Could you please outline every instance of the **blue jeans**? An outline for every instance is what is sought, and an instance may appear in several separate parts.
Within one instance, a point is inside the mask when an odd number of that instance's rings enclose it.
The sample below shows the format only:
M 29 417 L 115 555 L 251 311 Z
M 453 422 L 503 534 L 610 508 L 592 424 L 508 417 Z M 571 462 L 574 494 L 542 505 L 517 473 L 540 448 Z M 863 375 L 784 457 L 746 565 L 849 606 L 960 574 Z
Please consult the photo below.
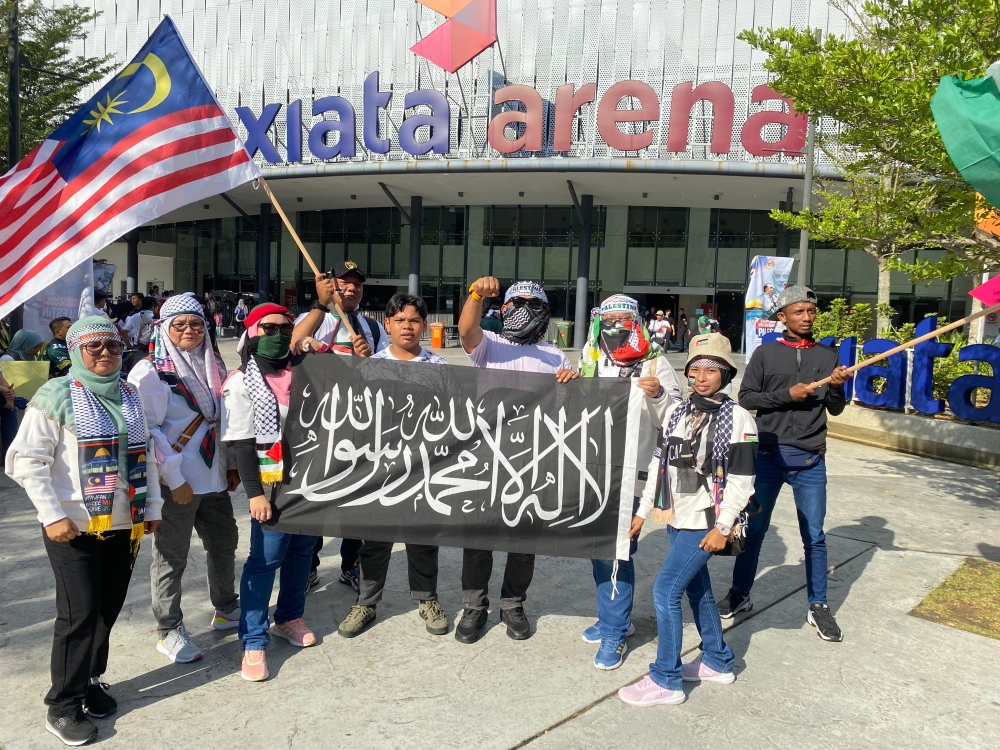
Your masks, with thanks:
M 761 509 L 758 514 L 750 516 L 746 548 L 735 560 L 732 589 L 745 594 L 750 592 L 756 575 L 760 550 L 768 528 L 777 497 L 784 483 L 792 486 L 801 538 L 804 546 L 808 597 L 809 603 L 827 603 L 827 548 L 823 528 L 826 510 L 826 474 L 825 459 L 821 456 L 816 464 L 806 469 L 783 469 L 768 454 L 760 452 L 756 462 L 755 497 Z
M 683 627 L 681 604 L 683 593 L 687 592 L 695 623 L 702 640 L 700 645 L 703 663 L 713 670 L 724 673 L 733 671 L 734 653 L 724 641 L 721 621 L 713 595 L 707 563 L 713 555 L 701 549 L 700 544 L 709 530 L 685 530 L 667 526 L 670 549 L 654 584 L 653 595 L 658 627 L 658 644 L 656 660 L 650 666 L 650 678 L 660 687 L 669 690 L 680 690 L 682 686 L 682 669 L 681 654 Z
M 631 540 L 628 561 L 617 561 L 618 570 L 612 581 L 616 560 L 592 560 L 593 574 L 597 590 L 597 615 L 602 641 L 615 647 L 624 639 L 631 620 L 631 612 L 633 607 L 634 567 L 632 556 L 637 552 L 637 540 Z M 634 512 L 641 498 L 637 497 L 634 500 Z
M 316 536 L 283 533 L 265 528 L 256 520 L 251 519 L 250 553 L 243 569 L 240 586 L 240 601 L 241 611 L 239 633 L 245 651 L 265 650 L 270 642 L 268 612 L 276 570 L 280 567 L 280 587 L 274 618 L 276 625 L 302 618 L 313 549 L 316 542 Z

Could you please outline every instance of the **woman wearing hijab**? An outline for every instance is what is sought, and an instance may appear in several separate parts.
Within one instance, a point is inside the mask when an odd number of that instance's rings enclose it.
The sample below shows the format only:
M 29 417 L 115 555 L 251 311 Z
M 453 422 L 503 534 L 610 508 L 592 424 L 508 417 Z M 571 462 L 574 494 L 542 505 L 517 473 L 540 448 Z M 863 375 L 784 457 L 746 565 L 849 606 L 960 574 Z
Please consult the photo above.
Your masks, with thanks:
M 115 326 L 102 316 L 88 316 L 71 326 L 67 339 L 71 363 L 69 376 L 46 381 L 31 400 L 18 435 L 6 457 L 6 473 L 23 487 L 36 508 L 44 544 L 56 581 L 56 614 L 51 661 L 51 687 L 44 701 L 49 707 L 46 728 L 68 745 L 82 745 L 97 737 L 97 728 L 87 717 L 103 718 L 118 706 L 99 679 L 107 667 L 110 633 L 123 604 L 142 535 L 155 531 L 160 519 L 161 502 L 156 461 L 146 461 L 152 447 L 140 396 L 120 378 L 123 343 Z
M 224 364 L 209 345 L 202 306 L 192 292 L 169 297 L 162 305 L 160 318 L 153 330 L 153 357 L 138 361 L 127 377 L 141 396 L 158 463 L 163 500 L 162 522 L 154 541 L 150 577 L 152 609 L 159 631 L 156 649 L 174 663 L 188 663 L 203 656 L 185 628 L 181 606 L 182 582 L 190 548 L 192 531 L 196 529 L 207 554 L 208 588 L 214 609 L 212 627 L 219 631 L 238 627 L 240 613 L 234 579 L 234 568 L 238 531 L 229 494 L 240 484 L 234 458 L 220 439 L 222 382 L 227 378 Z
M 24 408 L 24 400 L 19 398 L 16 406 L 14 390 L 0 372 L 0 438 L 4 450 L 8 450 L 18 432 L 18 420 L 16 408 Z M 34 360 L 44 344 L 43 339 L 32 330 L 22 329 L 14 334 L 8 347 L 0 357 L 0 362 L 7 361 L 27 361 Z
M 231 446 L 249 500 L 251 519 L 250 553 L 242 572 L 240 591 L 241 614 L 238 631 L 244 647 L 241 675 L 247 681 L 264 681 L 268 676 L 265 652 L 272 635 L 284 638 L 297 647 L 313 646 L 317 640 L 302 618 L 316 536 L 284 533 L 267 528 L 265 524 L 275 518 L 274 500 L 279 486 L 287 479 L 287 468 L 283 462 L 281 432 L 288 414 L 291 380 L 290 345 L 293 326 L 291 315 L 286 308 L 272 303 L 256 306 L 246 319 L 246 333 L 239 343 L 243 365 L 230 375 L 223 387 L 222 436 Z M 268 611 L 276 570 L 281 567 L 281 576 L 273 629 L 268 630 Z
M 668 526 L 670 549 L 652 589 L 658 628 L 658 650 L 647 677 L 618 691 L 620 699 L 629 704 L 642 707 L 685 702 L 683 682 L 733 683 L 733 652 L 723 640 L 721 621 L 712 591 L 707 562 L 725 547 L 753 492 L 757 437 L 754 419 L 729 396 L 735 371 L 729 340 L 719 333 L 692 337 L 685 374 L 693 391 L 688 399 L 670 408 L 665 414 L 661 455 L 650 462 L 648 477 L 640 506 L 632 521 L 630 535 L 637 535 L 647 517 Z M 687 664 L 681 664 L 682 628 L 681 600 L 686 591 L 701 640 L 701 655 Z
M 39 334 L 31 330 L 21 329 L 14 334 L 8 347 L 0 357 L 0 361 L 28 361 L 35 360 L 44 345 L 44 340 Z
M 580 372 L 582 377 L 635 378 L 637 387 L 645 392 L 647 398 L 640 413 L 637 466 L 646 466 L 654 456 L 656 433 L 660 426 L 659 414 L 681 399 L 680 384 L 661 347 L 652 341 L 640 317 L 637 301 L 625 295 L 612 295 L 603 302 L 593 320 L 587 342 L 581 355 Z M 634 567 L 632 558 L 637 548 L 637 534 L 632 539 L 628 560 L 591 560 L 597 592 L 597 622 L 582 633 L 584 642 L 601 644 L 593 662 L 596 669 L 614 670 L 623 663 L 627 648 L 625 638 L 636 632 L 630 620 L 633 603 Z M 644 471 L 635 481 L 634 498 L 637 506 L 645 485 Z

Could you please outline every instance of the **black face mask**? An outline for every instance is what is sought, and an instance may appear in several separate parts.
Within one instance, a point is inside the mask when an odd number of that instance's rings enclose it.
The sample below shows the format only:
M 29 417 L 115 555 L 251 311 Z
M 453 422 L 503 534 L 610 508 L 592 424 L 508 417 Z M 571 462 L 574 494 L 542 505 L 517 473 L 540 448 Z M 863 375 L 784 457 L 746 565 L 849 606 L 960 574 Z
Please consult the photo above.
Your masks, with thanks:
M 502 311 L 503 330 L 502 335 L 513 343 L 521 345 L 528 345 L 536 343 L 543 338 L 547 330 L 550 317 L 548 306 L 538 300 L 519 300 L 513 300 L 513 304 Z

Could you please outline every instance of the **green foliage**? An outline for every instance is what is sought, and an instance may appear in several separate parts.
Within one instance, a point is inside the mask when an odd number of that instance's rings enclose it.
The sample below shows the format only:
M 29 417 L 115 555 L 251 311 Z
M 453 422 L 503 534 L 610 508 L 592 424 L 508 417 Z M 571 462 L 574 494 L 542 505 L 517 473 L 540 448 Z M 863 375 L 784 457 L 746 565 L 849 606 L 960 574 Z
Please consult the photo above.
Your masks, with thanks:
M 72 57 L 68 48 L 72 41 L 85 38 L 85 28 L 98 14 L 87 8 L 69 4 L 54 8 L 47 7 L 39 0 L 22 4 L 19 11 L 20 25 L 20 58 L 34 67 L 69 75 L 88 82 L 99 81 L 112 72 L 111 57 Z M 83 104 L 79 95 L 85 84 L 22 68 L 20 74 L 21 132 L 21 156 L 25 156 L 48 135 Z M 7 171 L 8 112 L 7 92 L 8 88 L 6 54 L 0 69 L 0 148 L 0 174 Z M 0 33 L 5 51 L 10 0 L 0 1 Z
M 838 341 L 853 336 L 858 337 L 859 341 L 866 335 L 872 325 L 872 312 L 871 305 L 866 303 L 860 303 L 849 308 L 846 300 L 842 298 L 832 300 L 827 310 L 819 312 L 813 326 L 813 335 L 816 340 L 832 336 Z
M 990 63 L 1000 57 L 1000 5 L 994 0 L 868 0 L 858 5 L 850 0 L 833 0 L 832 4 L 847 15 L 851 33 L 844 37 L 829 36 L 818 42 L 811 29 L 761 29 L 743 32 L 739 37 L 770 57 L 764 65 L 773 75 L 770 86 L 792 99 L 797 110 L 837 121 L 838 129 L 817 139 L 820 148 L 833 159 L 846 184 L 820 185 L 816 210 L 795 215 L 774 211 L 771 216 L 789 227 L 808 230 L 814 238 L 869 253 L 880 260 L 879 300 L 887 303 L 889 268 L 912 271 L 918 281 L 944 277 L 988 265 L 1000 268 L 1000 244 L 974 234 L 975 192 L 963 181 L 945 149 L 929 106 L 941 76 L 955 74 L 968 78 L 983 76 Z M 903 264 L 895 256 L 920 247 L 949 249 L 944 261 Z

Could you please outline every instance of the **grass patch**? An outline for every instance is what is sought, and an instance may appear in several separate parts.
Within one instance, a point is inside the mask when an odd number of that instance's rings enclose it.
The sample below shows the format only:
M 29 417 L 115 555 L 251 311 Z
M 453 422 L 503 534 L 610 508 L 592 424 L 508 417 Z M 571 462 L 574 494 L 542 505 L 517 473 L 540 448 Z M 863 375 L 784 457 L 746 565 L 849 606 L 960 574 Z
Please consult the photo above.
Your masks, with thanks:
M 923 619 L 1000 640 L 1000 564 L 976 558 L 967 558 L 966 562 L 927 595 L 924 599 L 910 614 Z

